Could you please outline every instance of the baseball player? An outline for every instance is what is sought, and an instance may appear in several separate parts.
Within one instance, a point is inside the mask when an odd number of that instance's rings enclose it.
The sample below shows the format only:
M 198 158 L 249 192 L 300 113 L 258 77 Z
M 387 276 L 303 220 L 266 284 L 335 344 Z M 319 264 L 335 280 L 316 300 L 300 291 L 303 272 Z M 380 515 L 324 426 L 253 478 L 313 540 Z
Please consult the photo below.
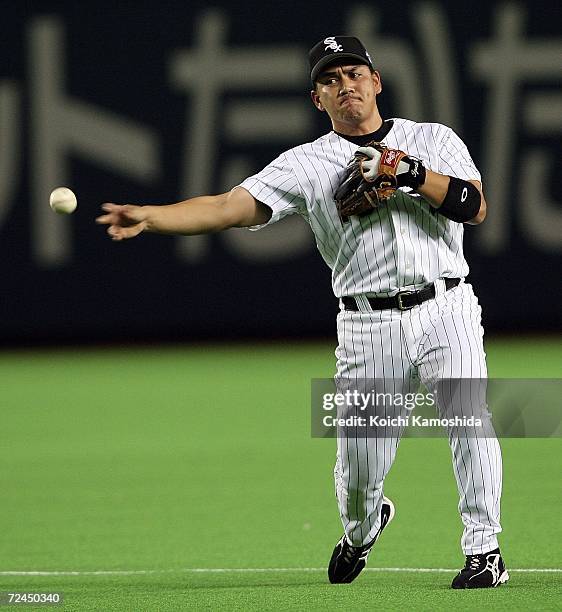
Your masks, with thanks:
M 292 148 L 227 193 L 198 197 L 167 206 L 103 204 L 98 223 L 109 225 L 107 232 L 113 240 L 129 239 L 143 232 L 194 235 L 240 226 L 258 229 L 297 212 L 312 227 L 319 251 L 332 271 L 333 292 L 339 300 L 336 380 L 392 380 L 393 393 L 415 390 L 420 381 L 431 390 L 443 379 L 481 379 L 487 377 L 480 307 L 470 284 L 464 280 L 468 272 L 462 245 L 464 223 L 477 225 L 485 219 L 486 205 L 478 172 L 464 143 L 449 127 L 435 123 L 419 123 L 400 118 L 382 120 L 376 101 L 383 88 L 381 78 L 363 44 L 356 37 L 328 36 L 315 45 L 309 53 L 312 103 L 331 118 L 332 130 L 314 141 Z M 351 583 L 364 568 L 371 549 L 394 515 L 394 505 L 383 493 L 384 480 L 394 460 L 400 436 L 397 432 L 384 437 L 339 436 L 335 471 L 336 493 L 344 532 L 329 561 L 328 576 L 331 583 Z M 459 510 L 464 527 L 461 543 L 467 562 L 452 582 L 452 588 L 493 588 L 509 580 L 498 545 L 501 484 L 501 453 L 496 437 L 457 436 L 452 429 L 448 432 L 459 495 Z

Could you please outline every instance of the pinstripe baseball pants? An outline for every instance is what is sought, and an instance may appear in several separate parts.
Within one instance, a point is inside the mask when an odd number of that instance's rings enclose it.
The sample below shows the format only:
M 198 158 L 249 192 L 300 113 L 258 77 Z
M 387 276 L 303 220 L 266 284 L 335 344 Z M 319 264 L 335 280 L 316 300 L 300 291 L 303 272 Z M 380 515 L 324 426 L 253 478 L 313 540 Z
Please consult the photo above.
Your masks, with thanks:
M 487 373 L 482 338 L 481 309 L 470 285 L 463 283 L 446 292 L 443 281 L 439 279 L 436 283 L 436 298 L 406 311 L 390 310 L 372 311 L 368 303 L 358 312 L 340 311 L 338 316 L 337 379 L 381 379 L 392 381 L 393 392 L 408 393 L 417 391 L 420 381 L 429 390 L 441 379 L 472 378 L 486 379 Z M 495 434 L 487 437 L 457 437 L 449 431 L 453 468 L 460 497 L 459 509 L 464 527 L 461 543 L 464 554 L 483 554 L 498 547 L 496 535 L 502 530 L 499 522 L 502 479 L 501 449 Z M 350 542 L 357 546 L 370 542 L 378 531 L 384 479 L 393 463 L 400 438 L 399 434 L 385 438 L 338 437 L 337 458 L 334 472 L 337 498 L 343 526 Z

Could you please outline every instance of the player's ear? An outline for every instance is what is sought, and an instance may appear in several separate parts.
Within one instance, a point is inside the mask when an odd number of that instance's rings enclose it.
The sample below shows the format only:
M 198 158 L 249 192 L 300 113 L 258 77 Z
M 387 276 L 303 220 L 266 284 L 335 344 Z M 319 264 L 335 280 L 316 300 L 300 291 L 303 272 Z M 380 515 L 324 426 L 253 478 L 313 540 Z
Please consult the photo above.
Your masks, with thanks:
M 380 73 L 376 70 L 372 72 L 371 77 L 375 86 L 375 92 L 378 96 L 382 91 L 382 83 L 380 75 Z
M 318 94 L 315 89 L 310 91 L 312 101 L 318 110 L 323 111 L 325 110 L 320 100 L 320 98 Z

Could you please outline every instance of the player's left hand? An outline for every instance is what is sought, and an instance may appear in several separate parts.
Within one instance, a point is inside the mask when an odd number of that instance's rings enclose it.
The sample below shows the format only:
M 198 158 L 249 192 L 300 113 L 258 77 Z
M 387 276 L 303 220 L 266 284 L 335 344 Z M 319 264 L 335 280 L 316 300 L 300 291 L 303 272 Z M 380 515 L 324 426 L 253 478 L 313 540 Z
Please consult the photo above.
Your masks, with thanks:
M 395 149 L 391 149 L 378 142 L 372 142 L 365 146 L 358 148 L 346 169 L 341 182 L 334 194 L 337 208 L 342 220 L 346 221 L 350 216 L 367 214 L 394 195 L 398 187 L 409 187 L 414 190 L 424 183 L 426 172 L 421 160 L 409 157 L 405 152 Z
M 380 143 L 374 141 L 365 146 L 358 149 L 346 168 L 340 184 L 334 193 L 334 197 L 340 217 L 344 223 L 351 216 L 356 215 L 360 216 L 370 213 L 393 194 L 397 187 L 396 177 L 387 173 L 382 161 L 390 150 L 404 157 L 404 153 L 388 149 Z
M 370 182 L 373 182 L 378 174 L 378 172 L 381 156 L 381 149 L 378 149 L 373 146 L 367 146 L 358 148 L 356 153 L 360 154 L 365 157 L 359 161 L 364 179 Z
M 421 161 L 409 156 L 404 152 L 396 149 L 390 149 L 375 142 L 375 146 L 367 146 L 358 148 L 356 153 L 366 157 L 361 163 L 363 177 L 368 181 L 376 183 L 381 175 L 392 176 L 396 178 L 395 182 L 397 187 L 409 186 L 414 188 L 423 183 L 421 175 L 423 167 Z M 381 198 L 385 197 L 382 193 L 378 193 Z M 393 194 L 390 191 L 386 198 Z M 423 175 L 425 179 L 425 171 Z

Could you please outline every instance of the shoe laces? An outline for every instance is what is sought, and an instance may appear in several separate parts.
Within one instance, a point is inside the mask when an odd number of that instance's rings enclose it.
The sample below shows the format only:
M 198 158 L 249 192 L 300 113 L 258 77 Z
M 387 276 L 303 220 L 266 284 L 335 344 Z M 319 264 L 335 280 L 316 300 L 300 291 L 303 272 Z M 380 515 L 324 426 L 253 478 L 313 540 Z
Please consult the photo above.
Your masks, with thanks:
M 476 570 L 480 569 L 480 565 L 481 561 L 479 556 L 478 555 L 468 556 L 466 565 L 467 569 Z
M 352 561 L 357 554 L 358 550 L 358 549 L 349 545 L 348 545 L 345 550 L 344 555 L 345 560 L 348 562 Z
M 366 546 L 354 547 L 350 545 L 345 546 L 344 556 L 345 560 L 349 563 L 353 561 L 360 560 L 366 561 L 369 555 L 372 546 Z

